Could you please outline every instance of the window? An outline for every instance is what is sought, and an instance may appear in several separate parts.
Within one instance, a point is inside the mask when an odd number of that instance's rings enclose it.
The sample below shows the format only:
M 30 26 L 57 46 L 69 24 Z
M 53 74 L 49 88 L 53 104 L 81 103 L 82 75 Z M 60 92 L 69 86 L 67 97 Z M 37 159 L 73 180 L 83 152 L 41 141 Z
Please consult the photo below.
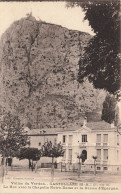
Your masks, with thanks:
M 119 171 L 120 170 L 118 166 L 117 171 Z
M 101 160 L 101 149 L 97 149 L 97 159 L 100 160 Z
M 82 142 L 87 142 L 87 135 L 82 135 Z
M 117 145 L 119 145 L 119 135 L 117 135 Z
M 39 142 L 38 145 L 41 146 L 41 142 Z
M 108 168 L 107 167 L 103 167 L 103 170 L 108 170 Z
M 97 134 L 97 143 L 101 143 L 101 134 Z
M 68 152 L 68 158 L 71 162 L 72 160 L 72 149 L 69 149 Z
M 105 161 L 108 160 L 108 149 L 104 149 L 103 152 L 103 158 Z
M 69 135 L 69 143 L 72 143 L 73 136 L 71 135 Z
M 108 143 L 108 134 L 103 134 L 103 143 Z
M 101 170 L 101 167 L 97 166 L 97 170 Z
M 67 136 L 63 135 L 63 143 L 66 143 L 66 137 Z

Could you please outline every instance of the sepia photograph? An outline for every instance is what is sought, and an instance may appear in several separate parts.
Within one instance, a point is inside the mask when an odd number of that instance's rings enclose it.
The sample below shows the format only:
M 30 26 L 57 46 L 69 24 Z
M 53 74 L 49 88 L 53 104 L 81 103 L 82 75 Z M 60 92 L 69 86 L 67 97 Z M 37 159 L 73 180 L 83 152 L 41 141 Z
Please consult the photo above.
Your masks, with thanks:
M 120 4 L 120 0 L 66 0 L 64 1 L 0 1 L 0 194 L 36 194 L 52 193 L 59 194 L 74 193 L 82 194 L 86 193 L 93 194 L 121 194 L 121 87 L 120 64 L 121 60 L 120 43 L 120 19 L 121 15 Z

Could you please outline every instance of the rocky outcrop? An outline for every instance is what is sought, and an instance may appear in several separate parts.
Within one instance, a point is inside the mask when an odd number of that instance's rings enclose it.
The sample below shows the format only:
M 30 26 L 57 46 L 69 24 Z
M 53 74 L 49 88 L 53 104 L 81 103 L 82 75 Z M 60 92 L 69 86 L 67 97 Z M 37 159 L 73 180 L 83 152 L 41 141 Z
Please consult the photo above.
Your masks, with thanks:
M 1 84 L 0 89 L 0 95 L 2 106 L 11 111 L 19 115 L 23 123 L 30 122 L 34 128 L 55 127 L 64 127 L 71 123 L 78 123 L 85 112 L 90 112 L 100 106 L 104 99 L 104 95 L 100 95 L 100 91 L 94 89 L 92 85 L 87 81 L 82 84 L 77 83 L 78 67 L 78 62 L 84 51 L 84 48 L 91 37 L 89 34 L 83 32 L 75 31 L 56 25 L 43 22 L 38 22 L 33 16 L 29 16 L 13 23 L 2 36 L 0 44 L 0 80 Z

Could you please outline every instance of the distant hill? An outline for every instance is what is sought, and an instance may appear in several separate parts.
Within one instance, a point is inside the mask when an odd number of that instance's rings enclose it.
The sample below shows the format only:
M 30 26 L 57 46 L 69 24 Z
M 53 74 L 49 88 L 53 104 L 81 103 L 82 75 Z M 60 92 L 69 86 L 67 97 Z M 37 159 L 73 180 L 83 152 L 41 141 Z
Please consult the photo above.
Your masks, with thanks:
M 32 128 L 61 127 L 65 127 L 72 123 L 79 123 L 83 115 L 91 112 L 97 109 L 101 111 L 102 103 L 105 97 L 105 93 L 106 92 L 94 89 L 92 85 L 86 80 L 82 85 L 77 82 L 78 70 L 78 62 L 84 51 L 84 49 L 91 37 L 89 34 L 82 32 L 72 30 L 56 25 L 43 22 L 38 22 L 33 16 L 29 16 L 13 23 L 2 36 L 0 44 L 0 97 L 1 105 L 7 109 L 19 115 L 23 123 L 31 123 Z

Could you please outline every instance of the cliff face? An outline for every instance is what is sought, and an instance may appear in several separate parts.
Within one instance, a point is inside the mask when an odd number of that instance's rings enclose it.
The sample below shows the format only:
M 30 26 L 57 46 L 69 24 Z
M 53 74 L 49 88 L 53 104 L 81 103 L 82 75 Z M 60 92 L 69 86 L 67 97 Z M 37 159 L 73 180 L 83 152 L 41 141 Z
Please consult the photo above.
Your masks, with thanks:
M 37 21 L 31 16 L 29 16 L 13 23 L 7 31 L 2 36 L 0 44 L 0 96 L 2 104 L 5 108 L 19 115 L 23 123 L 30 122 L 33 127 L 63 127 L 75 122 L 78 123 L 81 118 L 83 112 L 90 112 L 95 109 L 99 108 L 105 96 L 101 95 L 100 91 L 94 89 L 93 86 L 86 81 L 82 84 L 78 84 L 77 80 L 78 68 L 78 62 L 83 52 L 83 50 L 91 37 L 89 34 L 77 31 L 69 30 L 60 26 Z

